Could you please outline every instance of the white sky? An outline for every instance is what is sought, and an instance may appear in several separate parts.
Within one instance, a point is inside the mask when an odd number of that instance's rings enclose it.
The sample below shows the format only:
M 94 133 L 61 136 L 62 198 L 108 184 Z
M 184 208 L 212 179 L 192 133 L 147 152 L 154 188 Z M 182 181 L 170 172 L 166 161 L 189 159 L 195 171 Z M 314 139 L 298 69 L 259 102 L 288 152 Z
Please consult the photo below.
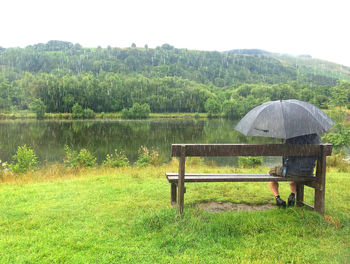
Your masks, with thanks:
M 50 40 L 61 40 L 79 43 L 85 47 L 107 46 L 118 47 L 130 47 L 133 42 L 140 48 L 147 44 L 152 48 L 167 43 L 179 48 L 225 51 L 224 50 L 257 48 L 273 52 L 286 53 L 295 55 L 309 54 L 314 57 L 350 66 L 350 0 L 218 0 L 212 1 L 196 0 L 62 0 L 0 0 L 0 47 L 23 47 L 41 42 L 45 43 Z

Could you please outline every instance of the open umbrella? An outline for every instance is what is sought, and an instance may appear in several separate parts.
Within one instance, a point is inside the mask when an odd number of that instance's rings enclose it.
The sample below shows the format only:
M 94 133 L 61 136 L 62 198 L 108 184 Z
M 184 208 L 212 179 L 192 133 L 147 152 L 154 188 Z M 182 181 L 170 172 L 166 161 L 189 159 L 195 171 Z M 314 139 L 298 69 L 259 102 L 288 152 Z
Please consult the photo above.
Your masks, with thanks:
M 321 110 L 315 106 L 309 103 L 292 99 L 290 100 L 281 100 L 268 102 L 256 107 L 246 114 L 235 127 L 236 130 L 247 136 L 259 136 L 286 139 L 309 134 L 321 134 L 329 130 L 334 123 L 332 119 Z

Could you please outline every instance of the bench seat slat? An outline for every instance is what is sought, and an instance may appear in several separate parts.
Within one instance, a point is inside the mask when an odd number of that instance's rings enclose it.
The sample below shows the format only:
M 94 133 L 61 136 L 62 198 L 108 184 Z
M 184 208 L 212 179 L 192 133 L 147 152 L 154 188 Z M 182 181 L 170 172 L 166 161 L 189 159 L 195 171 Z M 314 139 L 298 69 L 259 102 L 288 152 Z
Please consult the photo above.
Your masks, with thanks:
M 268 174 L 242 174 L 220 173 L 185 173 L 184 181 L 187 182 L 258 182 L 281 181 L 288 181 L 305 182 L 309 182 L 317 180 L 315 177 L 286 177 L 272 176 Z M 166 177 L 170 183 L 178 183 L 178 173 L 166 173 Z

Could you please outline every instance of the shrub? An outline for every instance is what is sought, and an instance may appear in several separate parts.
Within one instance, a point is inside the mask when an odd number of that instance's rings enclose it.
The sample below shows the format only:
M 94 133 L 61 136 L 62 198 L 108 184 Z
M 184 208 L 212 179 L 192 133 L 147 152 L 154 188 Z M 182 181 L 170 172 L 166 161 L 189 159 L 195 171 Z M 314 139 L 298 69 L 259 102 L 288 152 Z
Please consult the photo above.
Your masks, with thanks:
M 347 154 L 345 152 L 341 151 L 339 152 L 333 153 L 332 156 L 327 157 L 327 166 L 337 168 L 338 171 L 341 172 L 349 172 L 350 170 L 350 162 L 347 158 Z
M 125 119 L 131 118 L 131 115 L 129 110 L 125 108 L 123 109 L 122 110 L 122 118 Z
M 25 145 L 23 146 L 18 146 L 16 154 L 13 156 L 14 164 L 10 164 L 9 167 L 14 173 L 24 173 L 28 171 L 29 170 L 34 170 L 38 169 L 38 161 L 33 149 Z
M 107 153 L 106 158 L 103 162 L 103 166 L 108 167 L 120 167 L 127 166 L 129 165 L 129 161 L 126 156 L 124 152 L 118 152 L 116 148 L 114 154 L 108 154 Z
M 325 142 L 331 143 L 333 145 L 335 152 L 339 152 L 343 150 L 344 148 L 349 146 L 350 144 L 350 129 L 346 128 L 345 127 L 341 129 L 337 129 L 337 125 L 335 125 L 336 132 L 331 132 L 322 137 L 322 140 Z
M 8 173 L 9 169 L 8 168 L 8 163 L 6 162 L 2 162 L 0 159 L 0 179 L 4 177 Z
M 156 151 L 152 151 L 150 155 L 151 157 L 151 164 L 154 165 L 159 165 L 159 153 Z
M 260 156 L 256 156 L 258 157 L 239 157 L 238 160 L 238 165 L 243 168 L 254 168 L 262 165 L 263 163 L 263 158 Z
M 245 111 L 244 106 L 241 101 L 231 100 L 229 101 L 225 101 L 222 108 L 223 110 L 224 116 L 229 119 L 238 119 L 242 117 L 244 115 Z
M 153 151 L 150 153 L 148 148 L 144 146 L 141 146 L 138 151 L 138 159 L 135 164 L 138 167 L 143 167 L 151 164 L 154 165 L 158 165 L 159 160 L 158 159 L 158 152 L 154 151 Z
M 72 118 L 75 119 L 79 119 L 83 118 L 84 114 L 84 112 L 82 106 L 80 106 L 77 102 L 72 108 Z
M 209 98 L 205 103 L 204 107 L 208 114 L 208 117 L 213 117 L 219 115 L 221 112 L 221 106 L 217 100 L 213 98 Z
M 45 115 L 46 110 L 46 106 L 41 99 L 34 98 L 30 105 L 30 110 L 36 114 L 37 119 L 43 119 Z
M 188 157 L 187 160 L 187 164 L 190 165 L 202 165 L 204 163 L 204 159 L 200 157 Z
M 86 149 L 85 148 L 81 149 L 79 153 L 78 152 L 73 150 L 66 145 L 64 149 L 65 149 L 66 157 L 65 155 L 64 162 L 67 167 L 91 167 L 96 166 L 96 157 L 95 157 Z
M 330 133 L 326 134 L 322 139 L 333 144 L 335 152 L 341 152 L 345 148 L 350 147 L 350 130 L 345 124 L 346 120 L 345 115 L 346 117 L 346 112 L 345 107 L 348 101 L 348 96 L 346 92 L 350 87 L 350 83 L 343 82 L 332 88 L 332 95 L 330 103 L 335 109 L 329 112 L 330 116 L 335 122 Z
M 83 118 L 88 119 L 93 119 L 95 118 L 95 114 L 93 110 L 89 108 L 85 108 L 87 109 L 84 109 L 83 114 Z
M 129 109 L 125 109 L 125 107 L 122 111 L 122 118 L 126 119 L 128 118 L 139 119 L 143 119 L 148 117 L 151 111 L 150 112 L 150 108 L 149 104 L 145 104 L 147 103 L 141 105 L 138 103 L 134 103 L 132 107 Z

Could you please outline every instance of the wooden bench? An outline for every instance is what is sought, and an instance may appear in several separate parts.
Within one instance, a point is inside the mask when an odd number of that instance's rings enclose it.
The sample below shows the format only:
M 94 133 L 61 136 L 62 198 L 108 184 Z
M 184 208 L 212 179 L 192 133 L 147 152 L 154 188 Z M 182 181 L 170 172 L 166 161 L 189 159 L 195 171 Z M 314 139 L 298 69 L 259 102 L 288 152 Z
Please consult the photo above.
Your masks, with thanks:
M 179 157 L 179 168 L 178 173 L 166 173 L 166 177 L 171 185 L 171 201 L 172 205 L 177 206 L 181 215 L 184 209 L 184 204 L 185 182 L 259 182 L 282 181 L 293 181 L 297 182 L 297 188 L 296 201 L 297 205 L 305 205 L 324 215 L 325 189 L 326 163 L 326 156 L 330 156 L 332 152 L 332 144 L 301 145 L 279 144 L 173 144 L 171 150 L 171 157 Z M 271 176 L 268 174 L 230 174 L 226 173 L 222 174 L 214 173 L 185 173 L 185 165 L 186 157 L 207 157 L 209 156 L 301 156 L 317 156 L 316 174 L 311 177 L 287 177 Z M 304 185 L 315 189 L 315 195 L 314 206 L 304 203 Z

